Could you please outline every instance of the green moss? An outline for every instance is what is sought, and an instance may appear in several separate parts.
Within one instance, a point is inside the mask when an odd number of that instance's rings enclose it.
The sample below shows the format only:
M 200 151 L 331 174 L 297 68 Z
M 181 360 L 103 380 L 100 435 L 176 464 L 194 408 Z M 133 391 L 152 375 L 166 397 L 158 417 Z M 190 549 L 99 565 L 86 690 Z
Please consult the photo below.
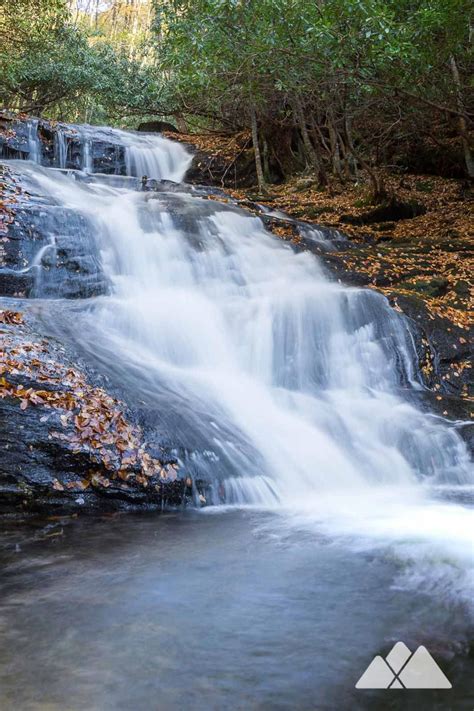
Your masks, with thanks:
M 449 285 L 448 279 L 441 277 L 435 277 L 429 280 L 419 280 L 403 282 L 401 286 L 407 289 L 409 289 L 426 296 L 433 297 L 437 297 L 441 296 L 445 293 Z
M 460 280 L 453 286 L 454 290 L 458 296 L 465 297 L 469 297 L 470 293 L 470 286 L 468 282 L 464 280 Z
M 433 184 L 429 181 L 420 181 L 416 182 L 415 186 L 417 190 L 426 193 L 432 193 L 434 188 L 433 189 Z

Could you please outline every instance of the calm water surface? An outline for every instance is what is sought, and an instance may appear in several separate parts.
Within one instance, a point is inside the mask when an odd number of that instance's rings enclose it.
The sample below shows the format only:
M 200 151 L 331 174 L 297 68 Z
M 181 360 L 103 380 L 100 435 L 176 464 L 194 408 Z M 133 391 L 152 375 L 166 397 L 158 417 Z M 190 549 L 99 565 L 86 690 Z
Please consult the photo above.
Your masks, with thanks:
M 110 518 L 6 524 L 1 540 L 0 671 L 0 709 L 44 711 L 191 709 L 473 709 L 474 695 L 470 686 L 474 664 L 465 654 L 469 633 L 463 608 L 399 585 L 401 562 L 388 550 L 354 551 L 341 540 L 285 524 L 283 516 L 255 511 L 229 511 L 217 514 L 195 513 L 114 517 Z M 399 638 L 413 648 L 422 643 L 433 653 L 454 685 L 451 691 L 358 691 L 353 686 L 375 653 L 386 653 Z

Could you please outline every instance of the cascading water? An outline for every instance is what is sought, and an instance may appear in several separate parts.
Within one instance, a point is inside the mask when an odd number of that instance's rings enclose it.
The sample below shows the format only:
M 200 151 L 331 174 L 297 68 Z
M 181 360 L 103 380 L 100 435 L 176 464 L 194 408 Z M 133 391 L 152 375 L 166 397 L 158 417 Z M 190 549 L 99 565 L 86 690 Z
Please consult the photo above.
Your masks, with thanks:
M 28 143 L 27 145 L 29 154 L 28 155 L 28 159 L 36 163 L 40 163 L 41 161 L 40 147 L 39 140 L 37 134 L 38 120 L 34 119 L 27 124 Z
M 75 131 L 82 147 L 82 158 L 80 167 L 90 173 L 103 172 L 101 163 L 96 167 L 94 163 L 94 146 L 98 146 L 100 151 L 104 147 L 115 149 L 111 156 L 111 162 L 114 174 L 122 174 L 131 176 L 180 181 L 190 163 L 190 157 L 182 146 L 174 144 L 159 135 L 135 134 L 116 129 L 79 125 L 72 125 L 71 129 Z
M 14 137 L 13 152 L 37 164 L 64 169 L 82 170 L 88 173 L 98 173 L 123 175 L 180 181 L 191 161 L 191 157 L 183 147 L 155 134 L 132 133 L 108 127 L 58 123 L 53 126 L 36 118 L 14 124 Z M 7 138 L 4 146 L 0 145 L 0 157 L 3 149 L 7 158 L 13 156 Z
M 58 168 L 65 169 L 67 165 L 67 142 L 65 134 L 62 130 L 58 129 L 55 134 L 56 147 L 57 163 Z
M 190 474 L 212 480 L 212 502 L 281 507 L 307 526 L 309 520 L 339 533 L 384 540 L 416 538 L 452 553 L 454 535 L 467 568 L 466 510 L 454 504 L 431 503 L 429 489 L 473 484 L 472 471 L 466 446 L 452 425 L 417 408 L 414 396 L 422 390 L 409 322 L 390 308 L 385 298 L 373 291 L 344 287 L 329 280 L 312 254 L 298 253 L 266 232 L 260 219 L 219 203 L 184 194 L 137 192 L 97 178 L 86 183 L 25 164 L 24 171 L 43 193 L 51 195 L 58 204 L 79 213 L 93 229 L 112 293 L 75 310 L 73 337 L 117 374 L 136 379 L 131 386 L 148 397 L 162 414 L 162 432 L 173 441 Z M 181 181 L 190 162 L 184 148 L 164 139 L 115 132 L 124 146 L 128 174 Z M 460 527 L 445 546 L 443 535 L 458 521 Z M 83 130 L 86 146 L 92 129 Z

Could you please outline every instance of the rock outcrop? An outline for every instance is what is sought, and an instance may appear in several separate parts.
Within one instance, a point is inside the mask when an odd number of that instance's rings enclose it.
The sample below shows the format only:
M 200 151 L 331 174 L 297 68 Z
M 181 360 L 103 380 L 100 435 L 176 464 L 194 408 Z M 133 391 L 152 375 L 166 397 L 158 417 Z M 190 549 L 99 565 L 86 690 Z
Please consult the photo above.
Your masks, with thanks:
M 126 159 L 125 146 L 119 141 L 113 129 L 104 128 L 88 130 L 88 128 L 41 119 L 28 118 L 23 120 L 3 112 L 0 116 L 0 158 L 13 159 L 29 159 L 41 163 L 42 166 L 78 170 L 85 165 L 89 166 L 91 172 L 116 175 L 126 175 Z
M 102 379 L 82 362 L 79 357 L 52 337 L 45 337 L 31 308 L 23 302 L 16 302 L 17 308 L 23 306 L 24 311 L 12 310 L 13 300 L 0 300 L 0 326 L 4 348 L 1 361 L 0 393 L 1 447 L 0 480 L 0 512 L 15 510 L 28 511 L 91 511 L 157 508 L 180 505 L 193 496 L 193 483 L 180 475 L 177 459 L 162 447 L 150 445 L 136 412 L 107 390 Z
M 0 269 L 0 294 L 4 296 L 39 297 L 57 296 L 67 298 L 86 298 L 106 293 L 108 286 L 100 265 L 100 260 L 94 236 L 94 225 L 72 209 L 59 206 L 38 192 L 34 183 L 27 183 L 14 168 L 3 164 L 0 168 L 1 179 L 4 186 L 4 234 L 2 243 Z

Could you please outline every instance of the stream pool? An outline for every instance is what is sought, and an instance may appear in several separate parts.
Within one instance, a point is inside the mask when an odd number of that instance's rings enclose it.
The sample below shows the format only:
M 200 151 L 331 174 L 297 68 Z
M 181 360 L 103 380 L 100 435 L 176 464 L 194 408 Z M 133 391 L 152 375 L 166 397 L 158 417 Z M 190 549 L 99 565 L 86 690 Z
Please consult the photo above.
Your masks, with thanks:
M 404 563 L 393 552 L 393 548 L 356 547 L 342 536 L 331 536 L 285 515 L 249 509 L 90 518 L 7 523 L 1 538 L 0 671 L 0 708 L 4 711 L 93 711 L 169 709 L 405 709 L 472 709 L 474 660 L 466 654 L 470 633 L 464 606 L 402 584 Z M 400 690 L 364 691 L 353 687 L 375 654 L 385 655 L 397 640 L 403 640 L 412 650 L 423 643 L 431 652 L 453 684 L 453 690 L 426 691 Z

